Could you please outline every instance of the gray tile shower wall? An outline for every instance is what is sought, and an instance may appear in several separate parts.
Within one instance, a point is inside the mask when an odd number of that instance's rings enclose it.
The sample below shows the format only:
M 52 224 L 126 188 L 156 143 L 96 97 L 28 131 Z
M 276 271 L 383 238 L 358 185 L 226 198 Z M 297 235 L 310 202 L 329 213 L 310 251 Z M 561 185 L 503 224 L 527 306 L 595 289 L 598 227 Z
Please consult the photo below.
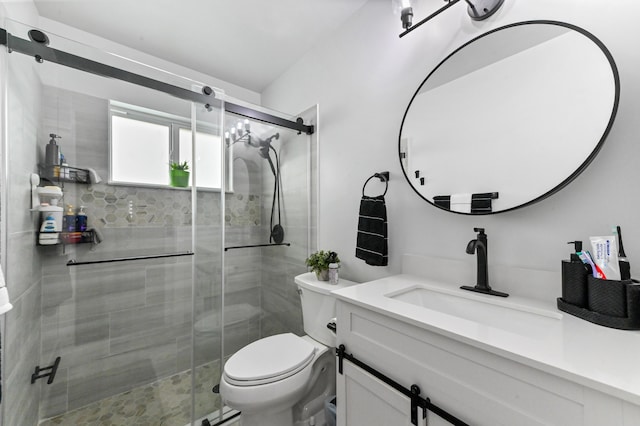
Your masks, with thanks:
M 44 86 L 42 97 L 43 110 L 42 125 L 46 136 L 51 132 L 61 137 L 58 141 L 62 153 L 65 157 L 69 165 L 82 168 L 91 166 L 104 180 L 108 175 L 108 100 L 50 86 Z M 44 148 L 40 159 L 44 161 Z
M 5 316 L 4 355 L 2 360 L 4 365 L 3 389 L 4 425 L 36 425 L 38 420 L 39 390 L 42 383 L 30 384 L 30 377 L 36 365 L 45 366 L 39 356 L 40 341 L 41 291 L 41 267 L 40 254 L 35 246 L 36 214 L 28 212 L 31 207 L 30 192 L 30 174 L 37 171 L 37 144 L 43 138 L 39 127 L 41 111 L 39 99 L 42 88 L 32 59 L 13 57 L 8 65 L 7 134 L 7 154 L 9 158 L 7 174 L 7 216 L 2 218 L 6 232 L 7 246 L 5 270 L 7 285 L 14 308 Z
M 301 305 L 294 279 L 296 275 L 306 272 L 305 260 L 308 254 L 309 241 L 308 234 L 309 223 L 308 198 L 308 172 L 309 138 L 305 136 L 286 133 L 279 142 L 281 166 L 283 208 L 282 213 L 282 225 L 285 230 L 285 241 L 290 243 L 290 246 L 262 248 L 262 261 L 261 286 L 263 317 L 261 333 L 263 337 L 284 332 L 292 332 L 299 335 L 303 334 Z M 264 223 L 269 223 L 273 193 L 268 184 L 263 189 L 262 215 Z

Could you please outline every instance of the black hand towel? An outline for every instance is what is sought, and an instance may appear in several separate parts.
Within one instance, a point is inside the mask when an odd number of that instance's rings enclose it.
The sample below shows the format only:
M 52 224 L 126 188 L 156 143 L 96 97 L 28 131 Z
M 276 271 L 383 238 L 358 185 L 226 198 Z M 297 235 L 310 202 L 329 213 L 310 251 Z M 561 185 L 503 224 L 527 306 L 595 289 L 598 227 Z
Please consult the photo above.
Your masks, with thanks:
M 374 266 L 385 266 L 388 264 L 387 219 L 386 208 L 384 196 L 371 197 L 363 196 L 361 200 L 359 215 L 357 240 L 356 253 L 356 257 L 362 259 L 368 264 Z

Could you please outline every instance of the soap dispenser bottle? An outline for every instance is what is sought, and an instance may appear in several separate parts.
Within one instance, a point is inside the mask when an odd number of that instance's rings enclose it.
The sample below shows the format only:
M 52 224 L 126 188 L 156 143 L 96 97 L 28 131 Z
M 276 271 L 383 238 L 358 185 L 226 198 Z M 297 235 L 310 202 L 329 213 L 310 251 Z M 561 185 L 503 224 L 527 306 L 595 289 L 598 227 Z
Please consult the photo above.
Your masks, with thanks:
M 587 277 L 590 272 L 590 266 L 584 264 L 580 259 L 578 253 L 582 252 L 582 241 L 574 241 L 567 243 L 574 245 L 575 250 L 570 255 L 570 260 L 562 260 L 562 298 L 564 302 L 580 307 L 587 307 Z
M 78 231 L 83 232 L 87 230 L 87 216 L 85 210 L 85 206 L 80 206 L 78 212 L 76 216 L 76 229 L 74 230 Z
M 74 232 L 76 229 L 76 214 L 75 216 L 73 205 L 67 204 L 67 210 L 63 218 L 63 232 Z
M 60 155 L 60 151 L 55 139 L 61 137 L 57 135 L 52 133 L 49 136 L 52 138 L 46 146 L 45 159 L 45 166 L 53 168 L 55 166 L 59 165 Z

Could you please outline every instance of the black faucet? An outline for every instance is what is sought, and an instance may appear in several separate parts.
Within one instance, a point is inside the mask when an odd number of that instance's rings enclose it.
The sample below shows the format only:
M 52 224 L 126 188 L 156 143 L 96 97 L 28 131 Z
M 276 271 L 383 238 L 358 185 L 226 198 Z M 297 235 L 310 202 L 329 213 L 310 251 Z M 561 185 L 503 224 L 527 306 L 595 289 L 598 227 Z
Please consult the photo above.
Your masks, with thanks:
M 488 248 L 487 237 L 484 228 L 474 228 L 474 232 L 478 232 L 477 239 L 469 241 L 465 252 L 472 255 L 477 252 L 477 283 L 474 287 L 468 286 L 461 286 L 461 289 L 492 295 L 503 297 L 508 297 L 507 293 L 492 290 L 489 284 L 488 273 Z

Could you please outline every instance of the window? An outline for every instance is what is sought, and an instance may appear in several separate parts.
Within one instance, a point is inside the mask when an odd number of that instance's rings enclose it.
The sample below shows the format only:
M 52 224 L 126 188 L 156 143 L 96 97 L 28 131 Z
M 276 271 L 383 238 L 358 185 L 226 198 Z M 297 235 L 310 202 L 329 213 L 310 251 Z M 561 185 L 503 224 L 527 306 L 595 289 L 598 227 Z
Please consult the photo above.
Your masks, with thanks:
M 187 161 L 192 169 L 192 133 L 189 119 L 113 102 L 110 108 L 111 139 L 110 144 L 110 183 L 133 184 L 148 186 L 169 186 L 169 163 L 174 162 L 182 162 Z M 198 187 L 208 189 L 221 189 L 221 140 L 213 126 L 198 124 L 201 128 L 196 133 L 196 153 L 195 157 Z M 189 186 L 192 182 L 193 174 L 191 174 Z
M 211 188 L 220 188 L 222 184 L 220 171 L 221 157 L 220 137 L 212 134 L 200 132 L 196 132 L 196 151 L 195 160 L 198 168 L 197 173 L 198 187 Z M 192 131 L 188 128 L 179 128 L 178 132 L 179 146 L 179 162 L 187 161 L 191 164 L 192 150 Z M 191 181 L 192 175 L 188 184 L 191 185 Z

